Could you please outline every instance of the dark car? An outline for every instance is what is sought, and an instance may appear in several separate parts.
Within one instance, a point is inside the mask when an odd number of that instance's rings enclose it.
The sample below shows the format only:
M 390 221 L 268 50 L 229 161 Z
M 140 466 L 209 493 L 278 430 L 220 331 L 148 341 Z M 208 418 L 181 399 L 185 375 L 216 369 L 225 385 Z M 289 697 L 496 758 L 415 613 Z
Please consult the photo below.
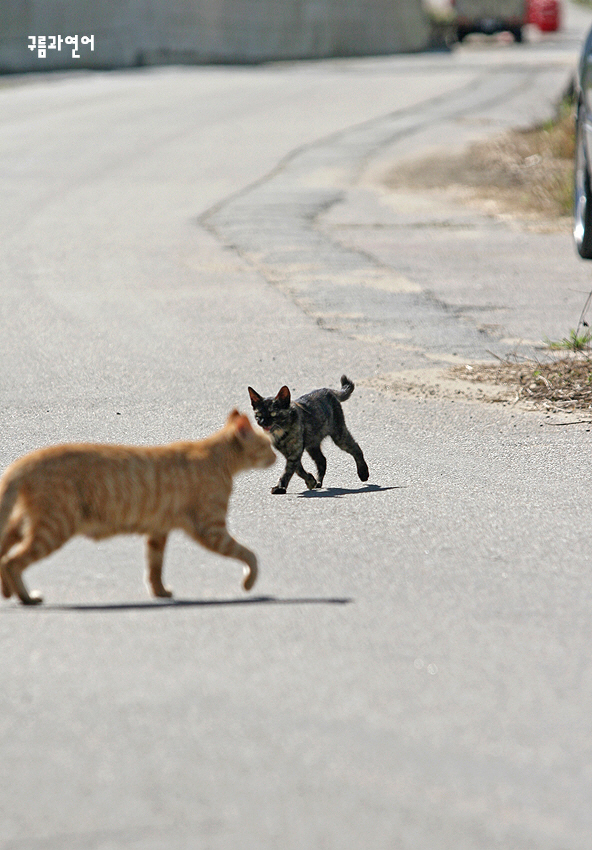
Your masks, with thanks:
M 526 21 L 526 0 L 452 0 L 452 5 L 455 12 L 457 36 L 459 42 L 463 41 L 466 36 L 472 33 L 483 33 L 489 35 L 505 31 L 512 33 L 516 42 L 522 42 L 522 28 Z
M 592 148 L 592 28 L 588 34 L 582 50 L 578 66 L 576 82 L 576 96 L 577 100 L 574 175 L 574 223 L 573 236 L 578 253 L 585 259 L 592 259 L 592 201 L 591 178 Z

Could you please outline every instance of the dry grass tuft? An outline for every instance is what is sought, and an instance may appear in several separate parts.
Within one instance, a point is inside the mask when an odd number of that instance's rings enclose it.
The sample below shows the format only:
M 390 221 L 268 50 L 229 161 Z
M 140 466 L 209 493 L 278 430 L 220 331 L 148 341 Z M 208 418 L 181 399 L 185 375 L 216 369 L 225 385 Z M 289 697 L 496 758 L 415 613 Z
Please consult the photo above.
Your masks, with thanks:
M 531 402 L 534 407 L 550 411 L 592 410 L 592 358 L 588 355 L 574 352 L 543 363 L 534 361 L 514 362 L 507 360 L 494 364 L 485 364 L 455 367 L 450 371 L 457 377 L 471 381 L 510 385 L 516 392 L 515 400 Z

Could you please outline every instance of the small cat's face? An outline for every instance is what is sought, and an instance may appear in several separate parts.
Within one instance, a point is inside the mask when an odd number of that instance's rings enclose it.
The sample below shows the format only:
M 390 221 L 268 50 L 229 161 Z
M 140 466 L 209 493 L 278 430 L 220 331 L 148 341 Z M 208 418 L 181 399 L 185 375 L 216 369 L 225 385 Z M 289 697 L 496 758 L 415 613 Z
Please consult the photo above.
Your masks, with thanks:
M 248 389 L 257 424 L 264 430 L 273 434 L 279 431 L 284 431 L 289 419 L 289 412 L 291 396 L 288 387 L 284 385 L 275 397 L 264 398 L 258 393 L 250 387 Z

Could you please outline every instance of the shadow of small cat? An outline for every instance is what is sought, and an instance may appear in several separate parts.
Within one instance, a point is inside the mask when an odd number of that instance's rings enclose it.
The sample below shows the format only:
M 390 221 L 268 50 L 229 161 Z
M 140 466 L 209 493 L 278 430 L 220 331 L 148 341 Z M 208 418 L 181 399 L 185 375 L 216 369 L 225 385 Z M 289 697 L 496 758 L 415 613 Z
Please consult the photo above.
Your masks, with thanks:
M 304 480 L 309 491 L 321 487 L 326 471 L 326 459 L 320 448 L 323 439 L 329 436 L 340 449 L 352 455 L 355 461 L 359 478 L 364 482 L 368 480 L 369 471 L 361 449 L 346 426 L 341 403 L 350 397 L 354 389 L 354 383 L 343 374 L 341 378 L 341 390 L 322 388 L 304 395 L 292 402 L 289 387 L 283 386 L 275 397 L 264 398 L 252 388 L 248 387 L 249 394 L 257 423 L 270 434 L 275 448 L 286 457 L 285 469 L 277 485 L 270 490 L 274 494 L 284 494 L 294 473 Z M 305 470 L 302 464 L 302 456 L 305 449 L 313 460 L 317 469 L 317 478 Z

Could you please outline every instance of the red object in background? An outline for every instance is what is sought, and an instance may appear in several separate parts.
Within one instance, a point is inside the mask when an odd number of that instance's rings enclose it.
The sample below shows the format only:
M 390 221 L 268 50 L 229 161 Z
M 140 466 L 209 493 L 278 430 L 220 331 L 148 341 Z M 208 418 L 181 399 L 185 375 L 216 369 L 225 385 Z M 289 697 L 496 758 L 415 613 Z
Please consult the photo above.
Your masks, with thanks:
M 561 18 L 560 0 L 530 0 L 527 4 L 526 17 L 526 22 L 537 26 L 543 32 L 552 32 L 556 31 L 560 28 Z

